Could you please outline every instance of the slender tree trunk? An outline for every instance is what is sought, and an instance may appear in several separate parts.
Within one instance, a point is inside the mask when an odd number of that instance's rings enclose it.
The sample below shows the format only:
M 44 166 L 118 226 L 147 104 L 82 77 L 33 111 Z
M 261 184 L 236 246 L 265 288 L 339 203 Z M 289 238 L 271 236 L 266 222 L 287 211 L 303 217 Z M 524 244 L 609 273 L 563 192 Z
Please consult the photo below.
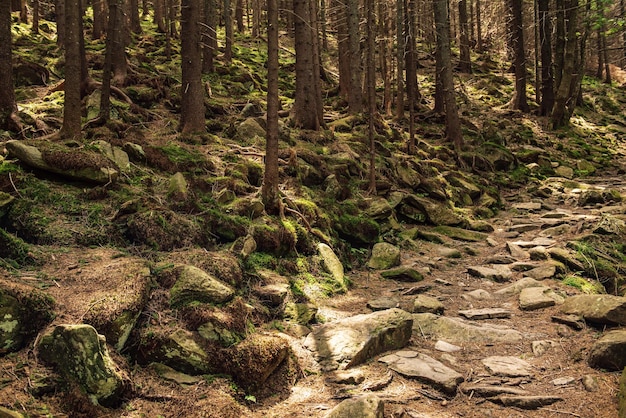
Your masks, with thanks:
M 202 31 L 203 59 L 203 73 L 214 72 L 214 59 L 217 49 L 217 36 L 216 32 L 217 20 L 217 7 L 216 0 L 204 0 L 203 13 L 203 20 L 205 25 Z
M 549 0 L 538 0 L 539 24 L 539 34 L 541 49 L 541 93 L 540 116 L 549 116 L 554 104 L 554 80 L 552 66 L 552 24 L 549 15 Z
M 309 25 L 313 51 L 313 92 L 316 108 L 316 113 L 318 120 L 318 125 L 323 128 L 325 125 L 323 118 L 323 105 L 321 89 L 321 64 L 319 36 L 319 26 L 317 17 L 318 15 L 317 4 L 317 0 L 309 0 L 309 15 L 311 20 Z
M 154 14 L 153 21 L 157 26 L 157 30 L 161 33 L 169 33 L 166 22 L 166 9 L 165 0 L 153 0 L 154 10 Z
M 0 129 L 15 131 L 19 127 L 15 124 L 17 108 L 13 83 L 12 66 L 12 47 L 11 24 L 11 5 L 8 1 L 0 2 L 0 73 L 4 75 L 0 80 Z
M 141 21 L 139 13 L 139 0 L 130 0 L 129 4 L 130 18 L 130 28 L 133 33 L 138 34 L 142 33 Z
M 605 75 L 604 82 L 607 84 L 611 84 L 612 82 L 611 74 L 610 65 L 606 35 L 603 31 L 602 38 L 602 52 L 605 69 Z
M 376 115 L 376 94 L 375 87 L 376 83 L 375 60 L 375 49 L 376 27 L 374 15 L 375 4 L 374 0 L 366 0 L 367 28 L 367 78 L 368 124 L 369 160 L 369 184 L 368 191 L 372 194 L 376 194 L 376 163 L 375 126 L 374 122 Z
M 56 41 L 57 45 L 64 47 L 65 43 L 65 22 L 66 18 L 65 13 L 65 0 L 55 0 L 55 18 L 57 30 L 56 32 L 57 36 Z
M 626 69 L 626 28 L 622 33 L 622 60 L 621 58 L 622 63 L 621 67 Z M 620 15 L 622 19 L 626 17 L 626 5 L 624 0 L 620 0 Z
M 556 0 L 556 21 L 555 36 L 556 36 L 554 48 L 554 66 L 555 86 L 559 86 L 561 82 L 561 79 L 565 62 L 564 59 L 566 39 L 565 34 L 565 9 L 564 0 Z
M 535 101 L 538 105 L 541 101 L 541 91 L 540 87 L 541 83 L 540 78 L 540 54 L 539 31 L 539 25 L 538 0 L 533 3 L 533 25 L 534 29 L 533 33 L 534 43 L 534 68 L 535 78 L 534 82 L 535 94 Z
M 103 71 L 99 114 L 97 118 L 97 123 L 101 124 L 105 123 L 109 120 L 111 103 L 110 98 L 112 74 L 112 64 L 115 46 L 119 39 L 120 33 L 117 28 L 120 23 L 121 15 L 119 11 L 123 6 L 121 0 L 109 0 L 109 19 L 106 42 L 105 59 Z
M 472 69 L 471 67 L 470 48 L 468 24 L 467 4 L 467 0 L 459 0 L 458 3 L 459 16 L 460 34 L 460 52 L 459 71 L 463 73 L 471 73 Z
M 350 89 L 348 99 L 348 105 L 350 113 L 358 113 L 364 110 L 363 92 L 363 88 L 362 84 L 363 80 L 361 51 L 360 48 L 360 33 L 359 26 L 360 22 L 359 9 L 359 0 L 347 0 L 348 8 L 347 14 L 349 47 L 350 53 Z
M 107 14 L 105 4 L 105 0 L 92 0 L 92 8 L 93 18 L 92 35 L 93 39 L 100 39 L 104 36 L 107 25 Z
M 400 121 L 404 118 L 404 57 L 406 49 L 406 40 L 404 34 L 404 15 L 405 17 L 403 2 L 402 0 L 397 0 L 396 5 L 396 38 L 397 42 L 396 59 L 397 70 L 396 81 L 397 88 L 396 97 L 396 119 Z
M 461 151 L 463 144 L 460 119 L 458 113 L 458 108 L 455 100 L 455 96 L 451 58 L 450 41 L 450 24 L 448 18 L 448 0 L 433 0 L 434 17 L 437 39 L 437 47 L 441 63 L 441 81 L 443 88 L 443 94 L 445 110 L 446 130 L 446 136 L 448 141 L 452 143 L 457 154 Z
M 515 93 L 509 105 L 511 109 L 515 109 L 524 112 L 529 112 L 529 107 L 527 101 L 526 86 L 527 82 L 526 65 L 526 58 L 523 33 L 522 0 L 507 0 L 507 8 L 510 21 L 508 26 L 510 31 L 509 36 L 510 47 L 513 53 L 515 72 Z
M 476 0 L 475 10 L 476 16 L 476 30 L 478 50 L 479 52 L 483 51 L 482 27 L 481 22 L 481 11 L 480 0 Z
M 389 3 L 385 1 L 379 1 L 378 4 L 379 28 L 379 32 L 381 36 L 380 47 L 380 55 L 379 53 L 381 71 L 383 82 L 383 108 L 386 115 L 391 115 L 392 97 L 391 74 L 392 58 L 391 54 L 392 46 L 391 19 Z
M 224 13 L 225 37 L 225 45 L 224 58 L 226 62 L 230 64 L 232 60 L 233 31 L 233 25 L 231 0 L 224 0 Z
M 412 155 L 415 154 L 416 143 L 415 136 L 415 108 L 417 99 L 416 94 L 417 89 L 416 76 L 416 60 L 414 13 L 414 4 L 415 0 L 405 0 L 404 7 L 406 11 L 405 22 L 405 29 L 407 46 L 406 65 L 406 77 L 407 97 L 409 109 L 409 132 L 408 153 Z
M 347 102 L 349 98 L 351 85 L 350 64 L 350 49 L 347 20 L 347 6 L 342 2 L 335 0 L 333 10 L 334 8 L 334 23 L 337 34 L 338 65 L 339 77 L 339 94 L 341 98 Z
M 278 7 L 277 0 L 267 0 L 267 13 L 268 25 L 267 32 L 268 42 L 267 81 L 268 85 L 267 96 L 267 121 L 265 167 L 264 176 L 261 193 L 264 206 L 266 211 L 270 214 L 278 214 L 280 210 L 279 183 L 278 153 L 279 149 L 279 133 L 278 118 L 279 102 L 278 75 L 279 71 L 278 52 Z
M 569 0 L 567 3 L 567 35 L 563 57 L 563 67 L 560 79 L 556 89 L 555 100 L 552 112 L 552 124 L 554 129 L 566 126 L 569 122 L 569 116 L 567 110 L 569 102 L 577 99 L 573 95 L 577 57 L 576 56 L 578 39 L 577 34 L 578 16 L 577 12 L 578 6 L 578 0 Z M 566 20 L 564 15 L 563 20 Z
M 603 60 L 605 55 L 602 53 L 603 45 L 602 39 L 601 28 L 596 29 L 597 57 L 596 78 L 601 79 L 603 74 L 604 68 L 604 64 Z
M 113 40 L 111 47 L 112 55 L 111 59 L 112 67 L 112 83 L 119 86 L 125 85 L 128 72 L 128 65 L 126 56 L 124 39 L 127 28 L 127 21 L 124 17 L 124 4 L 122 1 L 115 9 L 117 16 L 113 17 L 110 13 L 114 10 L 109 9 L 109 19 L 115 19 L 116 25 L 108 27 L 108 36 L 112 36 Z M 119 0 L 107 0 L 111 3 L 118 1 Z M 112 31 L 116 33 L 111 33 Z
M 318 130 L 320 126 L 317 111 L 317 104 L 315 92 L 315 84 L 314 77 L 319 77 L 319 75 L 314 73 L 315 64 L 314 61 L 315 56 L 312 36 L 310 10 L 309 0 L 293 0 L 296 61 L 295 67 L 296 77 L 295 100 L 293 111 L 294 124 L 299 127 L 305 129 Z
M 182 31 L 185 35 L 181 40 L 182 79 L 181 122 L 181 132 L 186 133 L 198 133 L 205 131 L 204 104 L 204 92 L 201 78 L 202 68 L 202 53 L 200 43 L 200 25 L 201 19 L 200 0 L 182 0 L 181 15 Z
M 243 33 L 245 29 L 243 15 L 244 17 L 244 13 L 243 0 L 236 0 L 235 3 L 235 20 L 237 28 L 238 33 Z
M 322 39 L 322 51 L 328 51 L 329 45 L 328 47 L 327 14 L 327 0 L 320 0 L 320 20 L 319 18 L 320 23 Z
M 252 37 L 254 38 L 258 37 L 260 33 L 261 12 L 261 4 L 260 0 L 253 0 L 252 13 Z
M 67 139 L 74 139 L 80 137 L 81 131 L 81 82 L 82 80 L 80 40 L 82 37 L 80 30 L 81 9 L 79 0 L 65 0 L 65 79 L 64 86 L 65 94 L 63 120 L 63 124 L 61 130 L 61 137 Z
M 39 29 L 40 11 L 39 13 L 40 7 L 39 0 L 33 0 L 32 4 L 33 9 L 33 13 L 32 32 L 35 34 L 39 34 Z

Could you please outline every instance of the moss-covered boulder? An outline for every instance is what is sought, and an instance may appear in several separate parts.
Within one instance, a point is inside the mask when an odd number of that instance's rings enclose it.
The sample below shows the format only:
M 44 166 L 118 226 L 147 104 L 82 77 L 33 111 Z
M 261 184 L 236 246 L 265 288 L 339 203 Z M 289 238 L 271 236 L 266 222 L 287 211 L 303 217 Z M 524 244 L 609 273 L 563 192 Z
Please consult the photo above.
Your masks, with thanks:
M 334 226 L 341 237 L 354 245 L 359 246 L 367 245 L 375 243 L 377 241 L 380 234 L 380 225 L 373 220 L 367 217 L 344 214 L 338 218 Z
M 246 141 L 254 139 L 255 137 L 264 138 L 266 134 L 264 129 L 255 118 L 248 118 L 240 123 L 237 129 L 237 136 L 241 139 Z
M 8 210 L 10 205 L 12 204 L 14 200 L 13 196 L 7 193 L 3 192 L 0 191 L 0 218 L 1 218 L 6 214 Z
M 367 394 L 351 399 L 347 399 L 343 401 L 330 411 L 326 418 L 352 418 L 356 417 L 363 418 L 384 418 L 384 402 L 375 395 L 371 394 Z
M 341 288 L 347 288 L 347 284 L 345 278 L 344 268 L 342 263 L 332 249 L 327 244 L 321 243 L 318 246 L 318 251 L 322 261 L 322 264 L 324 267 Z
M 202 270 L 196 267 L 188 265 L 184 265 L 177 268 L 177 279 L 170 291 L 170 304 L 174 307 L 179 307 L 196 302 L 217 304 L 221 304 L 227 302 L 233 298 L 235 294 L 234 289 Z
M 37 335 L 37 333 L 53 320 L 55 315 L 53 311 L 55 304 L 52 298 L 40 291 L 7 279 L 0 279 L 0 356 L 11 352 L 18 351 Z
M 126 234 L 132 242 L 149 246 L 162 251 L 168 251 L 173 249 L 196 245 L 203 243 L 206 238 L 199 223 L 194 219 L 186 217 L 172 211 L 166 210 L 151 210 L 133 214 L 128 217 Z
M 18 140 L 11 140 L 4 144 L 12 157 L 17 159 L 27 166 L 78 180 L 103 184 L 115 181 L 120 173 L 114 168 L 114 164 L 101 154 L 91 151 L 73 149 L 68 147 L 50 147 L 40 142 L 36 145 L 30 145 Z
M 391 244 L 385 242 L 381 242 L 374 245 L 370 259 L 367 264 L 368 267 L 377 270 L 386 270 L 400 265 L 401 253 L 399 248 Z
M 94 403 L 109 407 L 116 407 L 121 404 L 123 395 L 127 387 L 128 380 L 109 355 L 104 336 L 98 335 L 93 326 L 82 324 L 76 325 L 58 325 L 42 336 L 37 347 L 40 360 L 51 365 L 66 379 L 76 382 Z
M 103 140 L 97 140 L 92 143 L 104 156 L 114 163 L 117 168 L 122 172 L 127 172 L 130 168 L 130 164 L 129 155 L 125 151 L 118 147 L 112 145 L 108 142 Z
M 1 228 L 0 229 L 0 258 L 13 260 L 20 265 L 25 264 L 32 260 L 29 250 L 29 246 L 21 239 Z

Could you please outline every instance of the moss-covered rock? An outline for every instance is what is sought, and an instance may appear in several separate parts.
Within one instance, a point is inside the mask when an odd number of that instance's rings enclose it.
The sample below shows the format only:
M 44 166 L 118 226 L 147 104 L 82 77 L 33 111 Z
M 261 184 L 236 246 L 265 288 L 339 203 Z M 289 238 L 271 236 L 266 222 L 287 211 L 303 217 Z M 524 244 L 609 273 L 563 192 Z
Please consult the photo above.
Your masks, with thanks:
M 166 251 L 178 248 L 202 244 L 207 238 L 203 235 L 202 230 L 199 224 L 195 219 L 182 216 L 172 211 L 166 210 L 157 211 L 151 210 L 130 215 L 127 221 L 127 234 L 129 239 L 136 244 L 143 244 L 154 248 L 158 250 Z
M 29 246 L 21 239 L 5 231 L 4 229 L 0 228 L 0 258 L 10 259 L 21 265 L 26 264 L 31 261 L 33 261 L 29 251 Z
M 389 243 L 382 242 L 374 245 L 371 257 L 367 264 L 367 267 L 378 270 L 386 270 L 400 265 L 401 252 L 399 248 Z
M 377 241 L 380 234 L 380 225 L 372 219 L 366 217 L 344 214 L 338 218 L 335 228 L 341 237 L 356 246 L 362 246 L 372 244 Z
M 223 283 L 211 275 L 196 267 L 188 265 L 177 267 L 177 279 L 170 291 L 170 302 L 171 306 L 176 307 L 187 305 L 194 302 L 218 304 L 224 303 L 232 299 L 235 293 L 231 287 Z
M 210 373 L 215 371 L 209 355 L 196 340 L 199 337 L 188 331 L 181 329 L 173 330 L 159 330 L 145 329 L 142 333 L 139 347 L 137 351 L 139 363 L 145 363 L 160 362 L 178 371 L 192 375 L 197 375 Z
M 113 361 L 109 355 L 104 337 L 97 334 L 96 330 L 90 325 L 81 324 L 77 325 L 58 325 L 41 337 L 37 346 L 40 359 L 53 366 L 64 377 L 77 383 L 89 397 L 93 403 L 109 407 L 118 407 L 122 401 L 122 397 L 128 385 L 127 378 Z

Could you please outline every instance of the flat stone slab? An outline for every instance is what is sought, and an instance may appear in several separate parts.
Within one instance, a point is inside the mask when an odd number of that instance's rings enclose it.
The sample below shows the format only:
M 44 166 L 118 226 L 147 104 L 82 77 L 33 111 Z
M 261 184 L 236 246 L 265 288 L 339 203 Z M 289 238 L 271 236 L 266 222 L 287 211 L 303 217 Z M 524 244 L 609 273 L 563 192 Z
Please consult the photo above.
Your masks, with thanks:
M 564 315 L 562 316 L 552 316 L 551 319 L 554 322 L 566 325 L 575 330 L 581 330 L 585 328 L 585 323 L 582 317 L 577 315 Z
M 314 352 L 317 360 L 325 370 L 346 369 L 361 364 L 376 355 L 389 350 L 402 348 L 407 345 L 412 333 L 413 320 L 411 314 L 400 309 L 392 309 L 365 314 L 357 315 L 325 324 L 317 327 L 307 336 L 304 343 L 305 347 Z
M 508 386 L 486 385 L 470 385 L 466 386 L 462 386 L 461 389 L 465 394 L 471 394 L 473 393 L 480 396 L 488 398 L 505 394 L 510 395 L 524 396 L 529 394 L 527 391 L 520 389 Z
M 439 351 L 449 353 L 459 351 L 463 348 L 460 347 L 442 340 L 438 340 L 435 345 L 434 348 Z
M 387 279 L 405 282 L 418 282 L 424 279 L 423 274 L 411 267 L 402 266 L 381 272 L 381 276 Z
M 541 203 L 537 202 L 520 202 L 522 203 L 517 203 L 512 206 L 514 209 L 532 211 L 536 211 L 540 210 L 542 206 Z
M 413 323 L 414 331 L 419 335 L 424 335 L 454 343 L 473 342 L 482 342 L 493 343 L 497 342 L 506 343 L 512 343 L 521 341 L 524 337 L 522 333 L 516 330 L 506 327 L 493 324 L 482 324 L 478 325 L 465 321 L 460 318 L 440 317 L 433 314 L 425 313 L 421 314 L 413 314 L 414 324 Z
M 552 340 L 538 340 L 531 342 L 531 346 L 533 354 L 537 357 L 541 356 L 550 350 L 558 346 L 557 342 Z
M 611 324 L 626 325 L 626 298 L 624 297 L 609 295 L 578 295 L 567 298 L 561 307 L 561 312 L 582 317 L 587 321 L 599 324 Z
M 475 289 L 475 290 L 465 293 L 462 297 L 467 300 L 471 299 L 476 300 L 489 300 L 493 299 L 493 295 L 487 291 L 483 289 Z
M 498 318 L 511 318 L 511 313 L 509 310 L 501 308 L 484 308 L 482 309 L 477 309 L 463 310 L 459 311 L 459 315 L 471 320 L 497 319 Z
M 380 358 L 379 361 L 386 364 L 391 369 L 407 377 L 411 377 L 440 389 L 445 392 L 451 394 L 456 393 L 457 386 L 464 381 L 463 376 L 459 373 L 440 362 L 422 353 L 411 350 L 404 350 Z
M 558 303 L 563 303 L 564 298 L 554 292 L 551 288 L 545 287 L 530 287 L 522 290 L 519 296 L 519 303 L 520 309 L 530 311 L 544 308 L 556 305 Z
M 494 294 L 502 296 L 511 296 L 520 293 L 523 289 L 533 287 L 545 287 L 542 283 L 534 279 L 526 277 L 517 281 L 510 285 L 496 291 Z
M 527 396 L 505 395 L 489 399 L 501 403 L 506 407 L 515 407 L 528 410 L 538 409 L 539 408 L 550 405 L 563 400 L 561 397 L 548 395 L 544 396 L 541 395 Z
M 416 296 L 412 305 L 411 310 L 412 313 L 425 313 L 442 314 L 445 308 L 443 303 L 436 298 L 421 294 Z
M 541 266 L 537 267 L 525 272 L 525 276 L 530 277 L 537 280 L 542 280 L 554 277 L 556 273 L 556 266 L 553 264 L 546 264 Z
M 530 241 L 525 241 L 521 240 L 509 242 L 506 242 L 522 248 L 530 248 L 540 246 L 548 247 L 556 244 L 556 240 L 548 238 L 542 237 L 538 237 Z
M 491 374 L 496 375 L 510 377 L 528 377 L 532 376 L 531 368 L 532 368 L 531 364 L 519 358 L 511 356 L 492 356 L 482 360 L 482 362 Z
M 533 231 L 538 230 L 541 228 L 541 224 L 517 224 L 519 225 L 514 225 L 509 228 L 509 232 L 510 231 L 521 233 Z
M 366 303 L 368 308 L 374 311 L 380 311 L 388 309 L 397 308 L 399 304 L 398 298 L 391 298 L 383 297 L 371 300 Z
M 494 267 L 474 266 L 469 266 L 466 271 L 471 275 L 480 278 L 494 281 L 499 282 L 503 282 L 507 281 L 511 279 L 513 275 L 512 271 L 508 267 L 501 265 L 491 265 Z

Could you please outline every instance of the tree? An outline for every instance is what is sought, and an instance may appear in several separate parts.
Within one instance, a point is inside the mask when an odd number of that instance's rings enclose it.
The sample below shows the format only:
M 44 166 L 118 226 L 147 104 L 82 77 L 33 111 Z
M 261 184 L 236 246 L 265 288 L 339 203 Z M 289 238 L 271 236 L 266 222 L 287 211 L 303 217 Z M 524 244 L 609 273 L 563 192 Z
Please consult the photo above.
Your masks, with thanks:
M 11 5 L 8 1 L 0 2 L 0 73 L 4 75 L 0 79 L 0 129 L 13 130 L 20 130 L 19 122 L 16 115 L 17 109 L 14 90 L 12 71 L 12 50 L 11 27 Z
M 232 9 L 231 0 L 224 0 L 224 7 L 223 16 L 225 28 L 225 43 L 224 58 L 227 63 L 231 63 L 232 59 L 233 32 L 233 28 Z
M 364 107 L 362 82 L 363 78 L 361 53 L 360 46 L 360 33 L 359 26 L 360 22 L 359 7 L 359 0 L 347 0 L 347 18 L 350 65 L 349 69 L 350 79 L 350 88 L 348 98 L 348 105 L 350 113 L 357 113 L 363 111 Z
M 207 73 L 214 71 L 214 59 L 217 49 L 217 37 L 216 33 L 217 21 L 217 10 L 216 0 L 204 0 L 203 5 L 203 14 L 204 30 L 202 30 L 203 60 L 203 72 Z
M 396 85 L 397 89 L 396 94 L 396 119 L 401 121 L 404 117 L 404 56 L 406 49 L 404 30 L 404 4 L 403 0 L 397 0 L 396 7 L 396 37 L 397 41 L 396 60 L 397 65 L 396 72 Z
M 81 84 L 83 76 L 82 72 L 81 55 L 81 41 L 82 37 L 81 28 L 81 22 L 82 16 L 80 4 L 80 0 L 65 0 L 65 74 L 64 89 L 65 93 L 63 117 L 63 124 L 60 133 L 61 137 L 67 139 L 74 139 L 79 137 L 81 132 Z
M 374 0 L 366 0 L 367 30 L 367 66 L 366 64 L 367 74 L 366 78 L 367 84 L 368 120 L 369 163 L 369 187 L 368 189 L 371 194 L 376 194 L 376 171 L 375 158 L 376 154 L 375 141 L 375 127 L 374 120 L 376 116 L 376 95 L 375 86 L 376 82 L 375 77 L 375 37 L 376 37 L 374 13 Z
M 563 65 L 556 88 L 555 101 L 552 112 L 552 124 L 554 129 L 566 126 L 569 122 L 568 105 L 571 100 L 576 100 L 573 94 L 574 80 L 574 76 L 576 69 L 576 55 L 578 39 L 577 29 L 578 21 L 578 0 L 568 0 L 560 4 L 564 6 L 562 13 L 567 14 L 567 20 L 563 15 L 563 26 L 566 19 L 567 21 L 567 37 L 563 36 L 565 40 L 564 51 L 562 59 Z
M 202 82 L 202 60 L 200 40 L 200 0 L 183 0 L 181 6 L 181 19 L 183 36 L 181 42 L 182 77 L 181 124 L 181 132 L 186 133 L 196 133 L 205 131 L 205 121 L 204 94 Z
M 406 81 L 407 97 L 409 108 L 409 133 L 408 154 L 414 154 L 416 145 L 415 132 L 415 108 L 417 100 L 417 76 L 416 72 L 417 64 L 416 60 L 415 29 L 415 0 L 405 0 L 404 4 L 405 14 L 405 32 L 407 53 L 406 56 Z
M 314 48 L 313 33 L 311 15 L 309 2 L 312 0 L 293 0 L 295 45 L 296 59 L 295 70 L 296 76 L 295 99 L 293 110 L 293 117 L 295 125 L 304 129 L 318 130 L 321 125 L 323 115 L 319 114 L 318 103 L 321 103 L 321 98 L 319 100 L 315 96 L 322 93 L 317 91 L 316 86 L 319 86 L 319 82 L 316 83 L 315 77 L 319 78 L 319 73 L 315 71 L 316 65 L 315 60 L 316 54 Z
M 443 101 L 445 109 L 446 133 L 447 140 L 452 143 L 457 153 L 461 150 L 463 143 L 463 139 L 461 129 L 461 125 L 455 98 L 450 45 L 450 24 L 448 18 L 448 0 L 433 0 L 434 17 L 438 51 L 437 56 L 440 62 L 436 76 L 440 77 L 442 89 Z
M 469 26 L 467 8 L 467 0 L 458 0 L 460 35 L 460 50 L 459 71 L 465 73 L 471 73 L 470 45 L 469 36 Z
M 279 185 L 278 154 L 279 146 L 278 123 L 279 98 L 278 93 L 278 72 L 279 68 L 278 57 L 278 7 L 277 0 L 267 0 L 267 15 L 268 23 L 267 34 L 268 40 L 267 81 L 268 85 L 267 90 L 267 120 L 266 143 L 265 166 L 264 178 L 261 191 L 263 203 L 267 212 L 271 214 L 277 214 L 280 210 Z
M 509 104 L 510 108 L 526 112 L 530 111 L 527 101 L 526 86 L 527 82 L 526 67 L 526 57 L 524 44 L 522 6 L 522 0 L 507 0 L 507 12 L 509 17 L 508 34 L 509 47 L 513 56 L 515 72 L 515 93 Z
M 59 46 L 65 46 L 65 21 L 66 17 L 65 10 L 65 0 L 54 0 L 55 8 L 55 17 L 57 29 L 56 31 L 57 37 L 56 41 Z
M 552 109 L 554 102 L 554 81 L 552 63 L 552 22 L 549 16 L 549 0 L 538 0 L 539 39 L 541 54 L 541 89 L 540 116 L 548 116 Z

